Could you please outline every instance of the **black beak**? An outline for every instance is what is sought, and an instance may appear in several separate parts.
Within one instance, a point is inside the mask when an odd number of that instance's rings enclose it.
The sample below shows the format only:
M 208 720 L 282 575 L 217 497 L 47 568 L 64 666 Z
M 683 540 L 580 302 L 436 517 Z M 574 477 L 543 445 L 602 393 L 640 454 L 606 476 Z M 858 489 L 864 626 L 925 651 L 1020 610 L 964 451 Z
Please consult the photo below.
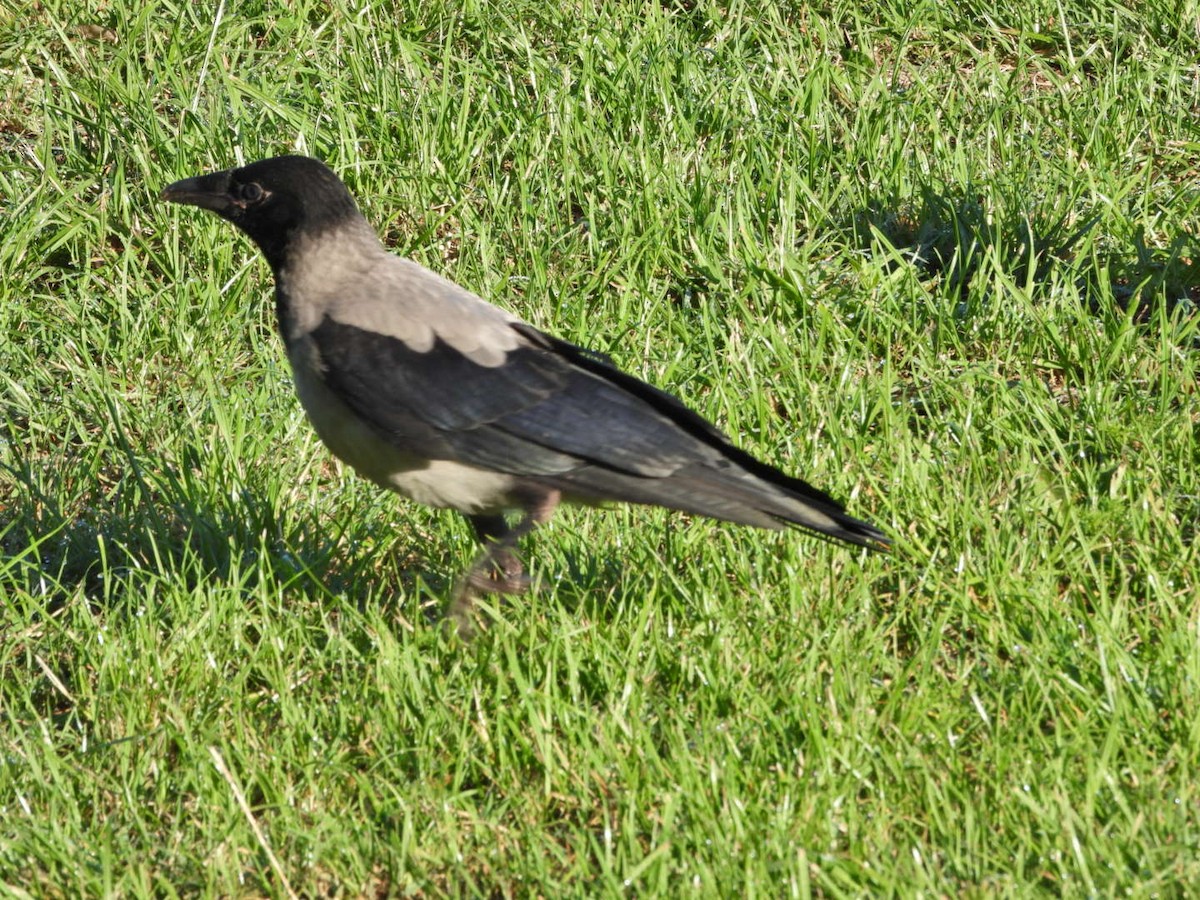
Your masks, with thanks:
M 231 170 L 180 180 L 169 185 L 159 194 L 162 200 L 208 209 L 221 214 L 229 212 L 235 204 L 229 192 Z

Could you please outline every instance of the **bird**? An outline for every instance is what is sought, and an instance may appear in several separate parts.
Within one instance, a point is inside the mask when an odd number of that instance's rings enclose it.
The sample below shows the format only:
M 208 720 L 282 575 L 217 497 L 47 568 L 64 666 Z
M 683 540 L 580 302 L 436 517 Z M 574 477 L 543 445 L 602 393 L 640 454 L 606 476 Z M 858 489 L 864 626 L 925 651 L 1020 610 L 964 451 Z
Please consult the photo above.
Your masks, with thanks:
M 520 595 L 532 585 L 517 549 L 520 540 L 550 519 L 560 502 L 599 506 L 615 502 L 650 505 L 763 529 L 790 527 L 835 542 L 887 551 L 892 539 L 873 524 L 851 516 L 831 496 L 736 447 L 718 428 L 672 395 L 620 369 L 606 356 L 551 335 L 383 245 L 337 174 L 315 157 L 285 155 L 177 181 L 162 189 L 161 199 L 211 211 L 236 226 L 259 248 L 274 276 L 276 321 L 292 370 L 296 393 L 317 435 L 334 455 L 373 483 L 427 506 L 456 510 L 467 518 L 482 548 L 451 592 L 444 616 L 465 639 L 475 635 L 475 601 L 484 593 Z

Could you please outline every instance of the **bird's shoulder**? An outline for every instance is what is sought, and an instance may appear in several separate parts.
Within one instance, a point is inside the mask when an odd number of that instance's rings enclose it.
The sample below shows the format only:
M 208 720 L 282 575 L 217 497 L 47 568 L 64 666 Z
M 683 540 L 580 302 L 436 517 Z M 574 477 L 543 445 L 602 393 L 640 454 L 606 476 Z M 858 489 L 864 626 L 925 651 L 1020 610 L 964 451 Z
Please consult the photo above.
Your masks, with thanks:
M 312 333 L 328 320 L 367 334 L 401 342 L 408 349 L 417 353 L 430 353 L 438 343 L 454 349 L 475 364 L 487 367 L 500 365 L 524 341 L 512 326 L 522 320 L 416 262 L 388 252 L 381 251 L 345 264 L 345 258 L 329 259 L 324 276 L 308 280 L 299 297 L 287 279 L 281 279 L 280 288 L 291 289 L 290 304 L 301 307 L 294 312 L 294 335 Z

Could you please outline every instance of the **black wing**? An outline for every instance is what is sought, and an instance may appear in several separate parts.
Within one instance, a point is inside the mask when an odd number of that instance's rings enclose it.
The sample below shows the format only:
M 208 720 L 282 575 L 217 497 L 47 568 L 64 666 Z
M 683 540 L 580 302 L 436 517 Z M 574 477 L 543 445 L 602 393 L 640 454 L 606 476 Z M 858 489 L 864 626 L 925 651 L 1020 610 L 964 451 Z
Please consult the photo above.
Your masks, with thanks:
M 311 334 L 322 358 L 324 380 L 350 408 L 386 440 L 410 450 L 414 419 L 434 429 L 455 454 L 455 460 L 513 474 L 532 475 L 563 472 L 587 462 L 639 476 L 660 477 L 713 455 L 702 438 L 725 444 L 720 432 L 673 397 L 619 371 L 600 356 L 547 336 L 527 325 L 513 325 L 527 340 L 496 367 L 484 366 L 438 339 L 427 352 L 415 350 L 399 339 L 327 318 Z
M 538 480 L 577 496 L 655 504 L 763 527 L 777 527 L 784 522 L 847 542 L 879 547 L 888 540 L 876 527 L 847 515 L 841 505 L 820 490 L 759 461 L 730 443 L 713 425 L 672 396 L 614 367 L 606 358 L 517 322 L 511 325 L 525 340 L 497 366 L 483 366 L 439 339 L 424 353 L 395 338 L 327 318 L 311 334 L 322 357 L 326 384 L 383 438 L 400 448 Z M 413 445 L 422 433 L 425 450 Z

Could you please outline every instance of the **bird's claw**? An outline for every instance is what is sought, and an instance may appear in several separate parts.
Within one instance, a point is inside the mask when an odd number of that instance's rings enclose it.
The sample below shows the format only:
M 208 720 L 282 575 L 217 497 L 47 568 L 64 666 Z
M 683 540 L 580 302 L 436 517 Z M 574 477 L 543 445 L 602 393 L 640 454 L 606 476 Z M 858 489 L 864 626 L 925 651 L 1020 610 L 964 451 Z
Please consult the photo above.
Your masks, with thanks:
M 519 595 L 528 593 L 532 585 L 532 579 L 523 572 L 495 572 L 491 573 L 473 573 L 467 576 L 468 587 L 480 593 L 492 593 L 504 595 Z
M 447 607 L 446 622 L 457 634 L 460 639 L 471 640 L 479 631 L 475 608 L 475 599 L 482 594 L 519 595 L 527 593 L 533 588 L 533 582 L 514 553 L 505 553 L 479 560 L 464 577 L 454 592 Z

